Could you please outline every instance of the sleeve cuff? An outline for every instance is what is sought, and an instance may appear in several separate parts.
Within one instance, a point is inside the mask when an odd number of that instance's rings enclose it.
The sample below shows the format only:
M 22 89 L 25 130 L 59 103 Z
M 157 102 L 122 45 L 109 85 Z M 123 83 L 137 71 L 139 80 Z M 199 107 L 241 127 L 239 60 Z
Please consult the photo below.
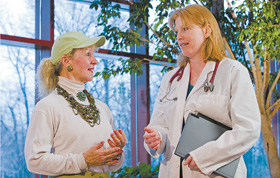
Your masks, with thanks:
M 86 171 L 88 168 L 87 164 L 83 155 L 83 153 L 82 153 L 78 155 L 78 160 L 77 158 L 78 162 L 78 165 L 81 171 Z
M 211 171 L 205 168 L 201 168 L 200 162 L 198 162 L 198 158 L 197 160 L 196 155 L 191 152 L 190 153 L 190 154 L 195 162 L 197 166 L 201 171 L 203 173 L 206 175 L 210 176 L 214 171 Z

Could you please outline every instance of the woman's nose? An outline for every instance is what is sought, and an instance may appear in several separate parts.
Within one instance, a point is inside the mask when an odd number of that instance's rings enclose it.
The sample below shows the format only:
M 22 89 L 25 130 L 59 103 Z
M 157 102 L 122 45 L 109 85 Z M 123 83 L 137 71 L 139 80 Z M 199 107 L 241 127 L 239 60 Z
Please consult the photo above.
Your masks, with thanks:
M 176 38 L 177 38 L 177 42 L 178 41 L 183 39 L 183 37 L 180 32 L 178 32 Z
M 91 63 L 95 65 L 98 64 L 98 60 L 92 55 L 92 58 Z

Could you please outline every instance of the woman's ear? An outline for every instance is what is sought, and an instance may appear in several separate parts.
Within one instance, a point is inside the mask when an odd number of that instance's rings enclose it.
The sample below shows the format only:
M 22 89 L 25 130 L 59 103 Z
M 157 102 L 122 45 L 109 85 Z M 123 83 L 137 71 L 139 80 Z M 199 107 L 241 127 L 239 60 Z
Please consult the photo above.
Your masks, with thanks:
M 208 25 L 205 25 L 204 29 L 203 27 L 204 31 L 205 38 L 207 38 L 211 35 L 212 31 L 212 26 L 210 24 L 206 24 Z
M 64 54 L 61 58 L 61 62 L 63 65 L 64 66 L 68 66 L 69 64 L 69 58 L 65 55 Z

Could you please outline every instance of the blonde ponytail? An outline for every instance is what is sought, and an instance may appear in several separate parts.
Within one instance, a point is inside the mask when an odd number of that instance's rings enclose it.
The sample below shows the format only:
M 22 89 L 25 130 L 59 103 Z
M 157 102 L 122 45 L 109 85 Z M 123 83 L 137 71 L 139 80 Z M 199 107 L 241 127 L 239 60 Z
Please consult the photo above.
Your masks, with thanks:
M 39 90 L 39 96 L 42 97 L 46 96 L 47 95 L 56 88 L 56 86 L 58 82 L 58 78 L 61 68 L 62 65 L 61 62 L 56 63 L 58 64 L 53 65 L 49 58 L 46 58 L 41 61 L 37 71 L 37 86 Z

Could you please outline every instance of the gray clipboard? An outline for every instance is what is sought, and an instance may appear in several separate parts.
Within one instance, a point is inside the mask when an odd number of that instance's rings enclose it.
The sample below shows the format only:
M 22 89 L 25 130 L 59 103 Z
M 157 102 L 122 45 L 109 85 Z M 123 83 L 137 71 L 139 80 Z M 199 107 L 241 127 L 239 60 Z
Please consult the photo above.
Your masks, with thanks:
M 190 113 L 187 119 L 183 130 L 179 141 L 174 154 L 183 158 L 187 158 L 190 152 L 210 141 L 213 141 L 218 139 L 225 131 L 230 130 L 231 130 L 231 128 L 220 123 L 206 116 L 199 113 L 196 115 L 192 113 Z M 240 156 L 239 158 L 221 167 L 215 171 L 214 172 L 222 176 L 229 178 L 234 178 L 236 171 L 238 165 L 240 160 Z

